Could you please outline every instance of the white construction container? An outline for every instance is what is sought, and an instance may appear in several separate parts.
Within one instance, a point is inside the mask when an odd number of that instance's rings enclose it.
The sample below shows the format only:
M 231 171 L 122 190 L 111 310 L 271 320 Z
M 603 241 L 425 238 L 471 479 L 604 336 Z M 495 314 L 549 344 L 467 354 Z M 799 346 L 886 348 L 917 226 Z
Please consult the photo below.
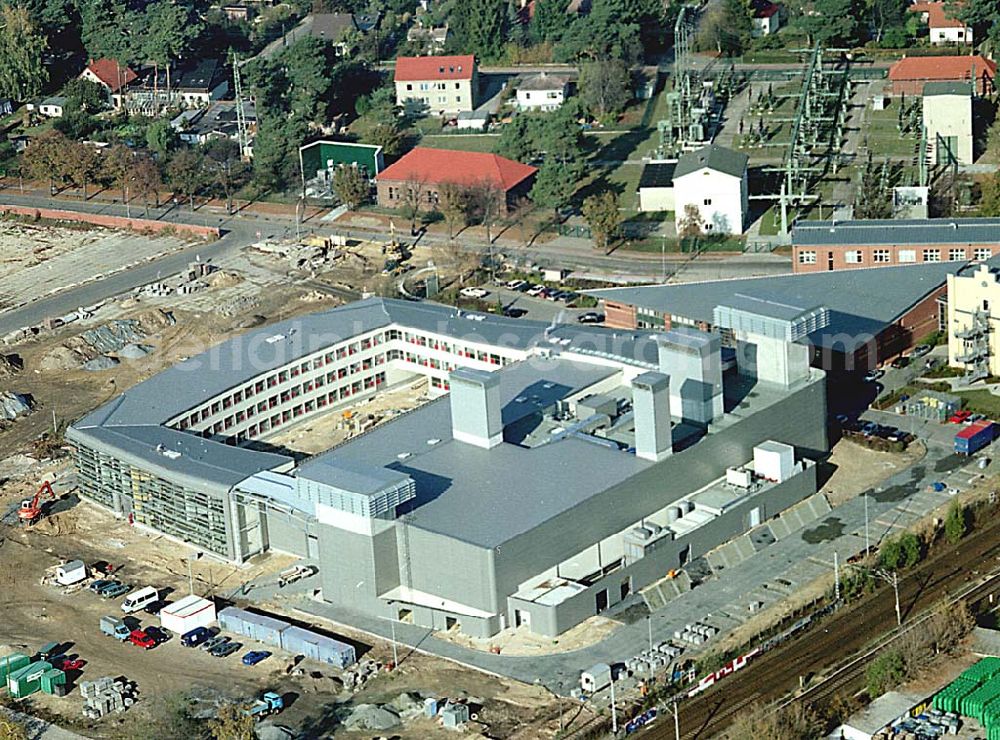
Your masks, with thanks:
M 610 685 L 612 678 L 611 668 L 608 664 L 602 663 L 594 665 L 589 669 L 581 673 L 580 681 L 582 690 L 586 693 L 594 693 Z
M 206 627 L 216 621 L 216 609 L 213 602 L 195 595 L 189 595 L 163 608 L 160 613 L 161 626 L 175 634 L 182 635 L 198 627 Z
M 794 471 L 794 448 L 789 445 L 774 441 L 765 441 L 754 448 L 754 470 L 757 475 L 770 481 L 783 482 L 792 476 Z
M 87 568 L 83 561 L 79 560 L 74 560 L 57 566 L 55 579 L 60 585 L 67 586 L 77 583 L 83 580 L 87 577 Z

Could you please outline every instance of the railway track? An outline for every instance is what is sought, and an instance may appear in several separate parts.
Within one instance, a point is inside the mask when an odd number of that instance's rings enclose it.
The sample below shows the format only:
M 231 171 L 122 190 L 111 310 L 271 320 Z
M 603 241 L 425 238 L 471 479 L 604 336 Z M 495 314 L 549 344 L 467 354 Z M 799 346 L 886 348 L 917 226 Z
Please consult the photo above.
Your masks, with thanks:
M 755 658 L 741 671 L 720 681 L 704 692 L 679 704 L 681 738 L 710 738 L 725 729 L 741 711 L 755 704 L 773 702 L 789 697 L 800 688 L 800 678 L 810 679 L 823 672 L 833 671 L 794 699 L 821 704 L 836 693 L 860 689 L 868 661 L 887 642 L 882 638 L 896 629 L 895 607 L 889 588 L 883 589 L 843 608 L 785 645 Z M 1000 519 L 994 518 L 987 527 L 975 530 L 956 546 L 938 546 L 931 557 L 900 577 L 899 588 L 904 625 L 913 624 L 920 614 L 944 599 L 961 597 L 972 602 L 1000 593 L 1000 572 L 977 584 L 969 583 L 980 571 L 993 571 L 1000 556 Z M 639 735 L 643 740 L 674 739 L 673 722 L 657 722 Z

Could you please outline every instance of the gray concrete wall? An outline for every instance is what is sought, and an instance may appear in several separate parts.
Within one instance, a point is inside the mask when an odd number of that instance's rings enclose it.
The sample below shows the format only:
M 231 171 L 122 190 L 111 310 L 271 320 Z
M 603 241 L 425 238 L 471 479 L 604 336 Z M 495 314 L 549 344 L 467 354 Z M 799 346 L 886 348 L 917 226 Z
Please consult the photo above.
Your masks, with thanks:
M 438 534 L 397 524 L 397 545 L 399 549 L 401 582 L 413 588 L 491 613 L 497 613 L 504 602 L 498 594 L 495 576 L 492 550 L 476 546 Z M 409 573 L 404 563 L 408 551 Z
M 568 559 L 612 532 L 623 530 L 679 498 L 723 476 L 728 466 L 743 464 L 752 459 L 754 446 L 771 438 L 794 446 L 798 457 L 817 457 L 828 449 L 826 429 L 825 379 L 820 379 L 790 392 L 787 398 L 703 439 L 695 445 L 647 469 L 639 474 L 499 547 L 495 553 L 497 589 L 501 596 L 512 594 L 522 582 Z M 724 542 L 724 538 L 713 543 L 712 547 Z
M 266 523 L 267 541 L 270 548 L 301 557 L 309 557 L 307 529 L 301 519 L 275 510 L 268 510 L 266 514 Z

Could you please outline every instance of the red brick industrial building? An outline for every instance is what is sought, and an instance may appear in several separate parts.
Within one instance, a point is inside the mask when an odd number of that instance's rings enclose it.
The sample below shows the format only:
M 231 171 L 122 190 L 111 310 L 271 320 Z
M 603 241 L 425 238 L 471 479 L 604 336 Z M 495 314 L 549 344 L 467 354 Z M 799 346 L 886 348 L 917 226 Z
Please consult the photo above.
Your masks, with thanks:
M 520 199 L 527 196 L 534 181 L 537 168 L 492 154 L 416 147 L 376 176 L 377 201 L 380 206 L 394 208 L 406 205 L 409 192 L 414 191 L 424 210 L 433 210 L 439 204 L 441 188 L 445 183 L 467 188 L 490 187 L 504 193 L 501 211 L 505 212 Z
M 1000 219 L 913 219 L 830 222 L 826 221 L 804 221 L 795 225 L 792 234 L 793 272 L 800 273 L 945 262 L 983 261 L 1000 253 Z

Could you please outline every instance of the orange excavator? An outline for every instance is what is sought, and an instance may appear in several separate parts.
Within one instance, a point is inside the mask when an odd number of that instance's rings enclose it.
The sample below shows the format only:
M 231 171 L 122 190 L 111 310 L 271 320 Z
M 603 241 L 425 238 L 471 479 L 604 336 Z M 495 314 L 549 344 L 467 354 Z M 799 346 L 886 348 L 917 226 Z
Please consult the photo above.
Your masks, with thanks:
M 43 512 L 42 503 L 43 495 L 47 495 L 50 500 L 54 500 L 56 498 L 50 481 L 45 481 L 31 500 L 22 500 L 21 506 L 18 512 L 18 518 L 20 523 L 25 526 L 33 524 L 40 519 Z

